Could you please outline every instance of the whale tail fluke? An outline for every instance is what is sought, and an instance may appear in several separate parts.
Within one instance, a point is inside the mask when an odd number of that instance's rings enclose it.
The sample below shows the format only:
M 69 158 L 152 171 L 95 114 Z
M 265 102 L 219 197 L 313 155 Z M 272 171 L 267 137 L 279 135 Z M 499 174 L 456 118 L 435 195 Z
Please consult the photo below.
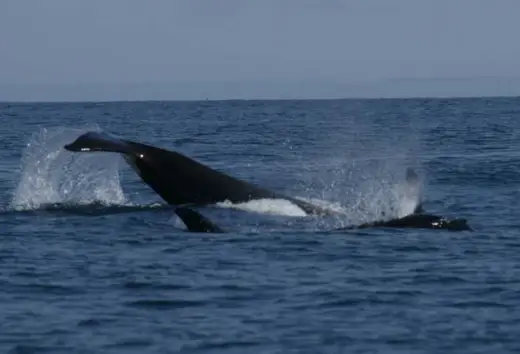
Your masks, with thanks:
M 112 152 L 126 154 L 134 152 L 131 144 L 108 134 L 91 131 L 80 136 L 73 142 L 64 146 L 66 150 L 74 152 Z

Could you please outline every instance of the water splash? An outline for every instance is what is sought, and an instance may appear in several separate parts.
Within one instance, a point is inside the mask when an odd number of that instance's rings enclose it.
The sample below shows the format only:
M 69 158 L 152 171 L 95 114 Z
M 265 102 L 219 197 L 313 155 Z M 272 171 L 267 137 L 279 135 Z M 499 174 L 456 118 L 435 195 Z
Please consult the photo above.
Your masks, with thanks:
M 88 204 L 119 205 L 128 204 L 120 184 L 119 171 L 120 155 L 107 153 L 99 154 L 80 154 L 68 152 L 62 147 L 88 130 L 101 131 L 97 126 L 89 126 L 82 129 L 62 128 L 43 129 L 33 135 L 23 153 L 21 178 L 12 198 L 11 208 L 17 210 L 31 210 L 41 208 L 47 205 L 84 205 Z M 323 190 L 321 198 L 299 198 L 338 212 L 337 220 L 341 226 L 405 216 L 413 212 L 419 201 L 420 188 L 411 188 L 406 183 L 404 177 L 405 167 L 395 161 L 385 164 L 369 164 L 351 160 L 335 170 L 334 174 L 321 173 L 320 178 L 323 183 L 327 182 L 327 177 L 334 176 Z M 302 217 L 307 214 L 297 206 L 289 201 L 277 199 L 261 199 L 243 203 L 234 204 L 230 202 L 217 203 L 220 207 L 233 208 L 256 213 L 298 217 Z M 321 166 L 321 171 L 326 170 Z
M 306 185 L 307 194 L 314 194 L 318 191 L 318 196 L 310 198 L 300 198 L 312 203 L 331 209 L 339 214 L 333 218 L 333 226 L 330 220 L 317 221 L 321 226 L 330 227 L 341 227 L 375 221 L 403 217 L 414 212 L 420 201 L 423 181 L 419 179 L 416 184 L 411 184 L 406 181 L 406 168 L 410 163 L 401 158 L 385 159 L 387 160 L 363 158 L 357 159 L 337 159 L 329 165 L 322 165 L 314 171 L 309 173 L 312 179 L 307 178 Z
M 14 192 L 10 207 L 16 210 L 22 210 L 35 209 L 45 205 L 54 204 L 84 204 L 101 203 L 106 205 L 123 204 L 126 200 L 121 186 L 118 172 L 120 157 L 115 154 L 74 154 L 63 149 L 63 145 L 72 141 L 80 135 L 87 131 L 92 130 L 101 131 L 97 126 L 90 125 L 83 128 L 44 128 L 33 134 L 23 152 L 21 163 L 21 174 L 19 184 Z
M 335 212 L 342 225 L 361 223 L 378 220 L 402 217 L 413 213 L 419 202 L 420 188 L 413 188 L 405 182 L 394 184 L 385 179 L 374 178 L 369 181 L 359 185 L 355 197 L 344 203 L 336 202 L 315 198 L 295 197 L 299 199 Z M 259 199 L 241 203 L 233 203 L 229 201 L 217 203 L 218 207 L 237 209 L 255 213 L 297 217 L 303 217 L 307 214 L 296 205 L 289 201 L 281 199 Z

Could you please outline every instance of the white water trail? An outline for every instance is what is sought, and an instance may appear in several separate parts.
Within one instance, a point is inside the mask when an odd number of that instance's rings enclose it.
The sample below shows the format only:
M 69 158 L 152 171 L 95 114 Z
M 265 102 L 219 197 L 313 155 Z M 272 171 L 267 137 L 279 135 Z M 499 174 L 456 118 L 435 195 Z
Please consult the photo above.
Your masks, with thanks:
M 99 127 L 90 125 L 84 128 L 44 128 L 33 134 L 23 152 L 21 163 L 21 176 L 10 205 L 12 209 L 21 210 L 36 209 L 44 205 L 61 203 L 66 204 L 83 204 L 100 203 L 108 205 L 118 205 L 126 203 L 126 199 L 120 184 L 119 173 L 119 167 L 120 157 L 116 154 L 107 153 L 91 154 L 82 154 L 66 151 L 62 146 L 71 142 L 86 131 L 93 130 L 100 131 Z

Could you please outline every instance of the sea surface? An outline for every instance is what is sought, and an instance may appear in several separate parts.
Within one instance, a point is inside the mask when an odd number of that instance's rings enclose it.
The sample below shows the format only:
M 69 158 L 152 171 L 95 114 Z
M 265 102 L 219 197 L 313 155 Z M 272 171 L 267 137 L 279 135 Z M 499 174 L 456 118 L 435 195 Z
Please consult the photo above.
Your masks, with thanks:
M 0 353 L 7 353 L 379 353 L 520 353 L 520 98 L 513 98 L 454 99 L 321 100 L 75 103 L 0 103 Z M 295 205 L 279 200 L 263 200 L 235 205 L 225 202 L 197 209 L 228 232 L 224 234 L 189 233 L 173 212 L 115 153 L 84 154 L 67 152 L 61 147 L 91 129 L 181 152 L 214 168 L 283 193 L 328 205 L 342 212 L 336 217 L 306 217 Z M 474 232 L 408 229 L 370 229 L 335 232 L 330 230 L 379 219 L 382 214 L 397 216 L 408 214 L 421 198 L 428 213 L 467 219 Z M 412 199 L 403 195 L 405 168 L 412 167 L 421 177 L 422 191 Z

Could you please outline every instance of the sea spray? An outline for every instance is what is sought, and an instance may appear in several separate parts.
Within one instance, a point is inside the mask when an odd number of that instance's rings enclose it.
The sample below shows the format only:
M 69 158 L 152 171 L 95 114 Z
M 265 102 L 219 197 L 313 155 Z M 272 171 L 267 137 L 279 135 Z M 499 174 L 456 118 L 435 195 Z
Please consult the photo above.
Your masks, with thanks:
M 63 145 L 72 141 L 81 134 L 89 130 L 100 130 L 96 127 L 89 126 L 81 129 L 59 127 L 53 128 L 44 128 L 33 134 L 23 152 L 21 162 L 21 173 L 18 185 L 13 194 L 11 208 L 19 210 L 38 208 L 43 205 L 63 203 L 64 204 L 87 204 L 92 203 L 115 204 L 121 204 L 125 202 L 125 197 L 121 186 L 118 172 L 120 157 L 115 154 L 74 154 L 63 149 Z

